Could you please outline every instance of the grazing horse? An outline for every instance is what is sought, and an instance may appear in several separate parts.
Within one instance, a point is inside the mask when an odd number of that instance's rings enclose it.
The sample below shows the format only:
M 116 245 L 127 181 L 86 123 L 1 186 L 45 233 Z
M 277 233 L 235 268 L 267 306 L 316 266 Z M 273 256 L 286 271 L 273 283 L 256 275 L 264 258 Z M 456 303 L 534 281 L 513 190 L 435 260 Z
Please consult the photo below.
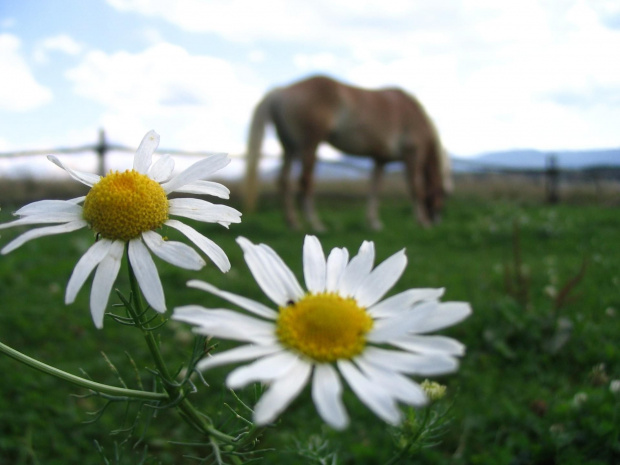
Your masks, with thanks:
M 406 178 L 418 222 L 425 227 L 438 220 L 445 194 L 451 189 L 449 160 L 440 142 L 436 128 L 420 103 L 411 96 L 399 89 L 368 90 L 350 86 L 323 76 L 315 76 L 269 92 L 257 106 L 254 112 L 249 133 L 245 190 L 245 208 L 249 211 L 255 210 L 257 197 L 257 169 L 266 124 L 272 121 L 284 151 L 284 158 L 279 180 L 280 193 L 283 198 L 287 223 L 293 228 L 300 228 L 291 188 L 290 172 L 293 159 L 299 159 L 302 163 L 301 184 L 303 213 L 313 229 L 320 231 L 324 228 L 315 211 L 313 197 L 313 173 L 318 145 L 324 141 L 343 152 L 352 155 L 371 157 L 374 161 L 367 212 L 367 219 L 374 230 L 382 227 L 378 214 L 378 192 L 385 164 L 399 160 L 404 161 Z

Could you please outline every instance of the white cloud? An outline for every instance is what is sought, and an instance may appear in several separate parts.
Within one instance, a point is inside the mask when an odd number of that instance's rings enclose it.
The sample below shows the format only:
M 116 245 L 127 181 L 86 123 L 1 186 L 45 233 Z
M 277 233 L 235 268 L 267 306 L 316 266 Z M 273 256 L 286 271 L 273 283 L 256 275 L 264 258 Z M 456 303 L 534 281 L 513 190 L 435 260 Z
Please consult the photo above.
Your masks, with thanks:
M 261 37 L 279 38 L 283 36 L 301 38 L 306 36 L 313 31 L 313 26 L 321 21 L 312 3 L 283 0 L 259 1 L 235 0 L 215 0 L 207 2 L 199 0 L 179 0 L 175 2 L 164 0 L 108 0 L 109 4 L 122 11 L 133 11 L 148 16 L 161 17 L 188 31 L 197 32 L 215 32 L 230 40 L 239 41 L 246 41 Z
M 296 54 L 293 58 L 293 62 L 296 67 L 305 72 L 310 70 L 311 71 L 333 69 L 338 63 L 338 59 L 334 54 L 327 52 L 322 52 L 315 54 Z
M 88 123 L 106 128 L 112 140 L 130 145 L 151 127 L 162 134 L 163 146 L 199 150 L 242 151 L 253 106 L 269 88 L 317 70 L 361 86 L 374 88 L 397 85 L 416 95 L 436 121 L 447 148 L 459 155 L 512 147 L 567 148 L 618 146 L 620 142 L 615 122 L 620 121 L 620 63 L 615 56 L 620 48 L 620 9 L 614 0 L 587 0 L 494 2 L 487 0 L 436 0 L 432 2 L 353 0 L 206 0 L 107 0 L 122 14 L 134 14 L 135 29 L 127 45 L 135 52 L 111 51 L 105 33 L 87 41 L 100 49 L 87 51 L 70 36 L 83 38 L 72 31 L 45 42 L 24 42 L 25 48 L 46 57 L 54 53 L 74 54 L 81 63 L 65 74 L 75 93 L 84 98 L 84 107 L 93 115 L 92 103 L 102 110 L 98 121 Z M 0 108 L 28 110 L 51 100 L 51 92 L 36 82 L 15 36 L 0 36 L 0 81 L 11 84 L 0 86 Z M 165 42 L 166 36 L 189 41 L 192 50 L 217 35 L 218 57 L 191 52 Z M 162 20 L 197 34 L 173 34 L 160 26 Z M 66 116 L 70 130 L 95 132 L 97 127 L 87 128 Z M 139 53 L 133 40 L 150 46 Z M 277 151 L 272 139 L 267 141 L 267 151 Z M 57 72 L 59 68 L 50 66 L 45 71 Z M 59 105 L 57 114 L 66 117 Z
M 49 60 L 48 56 L 50 52 L 58 52 L 73 56 L 78 55 L 83 49 L 83 45 L 75 41 L 73 38 L 66 34 L 60 34 L 60 35 L 49 37 L 39 42 L 35 48 L 34 55 L 35 60 L 39 63 L 46 64 Z
M 264 50 L 263 50 L 256 49 L 251 51 L 248 55 L 248 60 L 252 63 L 260 63 L 264 62 L 266 58 L 266 54 Z
M 52 100 L 52 92 L 37 82 L 21 53 L 21 43 L 19 38 L 10 34 L 0 34 L 0 67 L 1 71 L 0 78 L 2 83 L 0 87 L 0 109 L 22 112 L 42 106 Z
M 431 40 L 436 36 L 425 31 L 401 34 L 401 46 L 388 43 L 394 39 L 387 34 L 384 43 L 374 45 L 375 51 L 360 57 L 357 66 L 351 66 L 344 75 L 350 81 L 374 88 L 388 83 L 400 85 L 418 96 L 437 122 L 446 145 L 457 154 L 471 154 L 482 151 L 519 147 L 533 147 L 543 149 L 601 147 L 619 145 L 618 136 L 609 126 L 609 118 L 620 121 L 620 62 L 615 59 L 616 50 L 620 49 L 620 31 L 605 27 L 587 2 L 578 2 L 562 10 L 544 10 L 539 2 L 492 3 L 480 1 L 479 4 L 466 3 L 467 12 L 450 30 L 446 29 L 442 40 Z M 393 57 L 381 56 L 381 50 L 399 50 Z
M 83 46 L 77 42 L 71 37 L 65 34 L 61 34 L 56 36 L 45 39 L 41 44 L 44 49 L 52 51 L 57 51 L 65 53 L 71 55 L 75 55 L 79 54 L 83 50 Z
M 145 41 L 149 44 L 153 45 L 161 42 L 165 42 L 161 33 L 158 29 L 149 27 L 144 29 L 141 34 Z
M 172 135 L 163 139 L 168 147 L 177 147 L 192 150 L 243 151 L 245 132 L 253 106 L 260 98 L 262 90 L 251 86 L 251 72 L 219 58 L 203 55 L 192 55 L 180 47 L 166 43 L 159 43 L 139 53 L 120 52 L 109 54 L 99 51 L 89 52 L 79 66 L 68 71 L 66 77 L 74 83 L 75 93 L 104 105 L 105 111 L 100 123 L 117 139 L 130 144 L 138 134 L 152 128 Z

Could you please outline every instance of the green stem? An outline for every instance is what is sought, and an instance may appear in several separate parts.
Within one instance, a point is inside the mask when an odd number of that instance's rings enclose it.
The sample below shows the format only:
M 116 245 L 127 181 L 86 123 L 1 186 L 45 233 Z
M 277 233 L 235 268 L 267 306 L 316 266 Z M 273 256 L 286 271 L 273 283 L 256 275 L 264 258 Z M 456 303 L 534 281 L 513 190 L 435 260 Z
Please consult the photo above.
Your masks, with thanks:
M 415 434 L 401 450 L 389 460 L 384 465 L 394 465 L 401 462 L 401 460 L 409 453 L 411 449 L 416 443 L 422 435 L 426 426 L 429 416 L 429 408 L 424 409 L 424 418 Z
M 152 331 L 145 327 L 144 316 L 144 312 L 139 285 L 129 260 L 127 260 L 129 273 L 130 285 L 132 294 L 131 303 L 127 308 L 137 327 L 141 329 L 158 371 L 163 381 L 163 386 L 167 393 L 170 400 L 178 399 L 182 399 L 177 406 L 182 413 L 182 417 L 186 419 L 191 425 L 207 435 L 225 442 L 230 443 L 234 442 L 234 438 L 218 430 L 209 422 L 207 418 L 200 414 L 186 397 L 182 386 L 178 386 L 168 369 L 162 356 L 157 342 Z
M 16 360 L 42 372 L 68 382 L 91 390 L 100 393 L 116 396 L 130 397 L 150 401 L 158 401 L 167 400 L 169 396 L 164 393 L 150 392 L 117 387 L 99 383 L 71 374 L 51 366 L 25 355 L 18 351 L 0 342 L 0 351 Z

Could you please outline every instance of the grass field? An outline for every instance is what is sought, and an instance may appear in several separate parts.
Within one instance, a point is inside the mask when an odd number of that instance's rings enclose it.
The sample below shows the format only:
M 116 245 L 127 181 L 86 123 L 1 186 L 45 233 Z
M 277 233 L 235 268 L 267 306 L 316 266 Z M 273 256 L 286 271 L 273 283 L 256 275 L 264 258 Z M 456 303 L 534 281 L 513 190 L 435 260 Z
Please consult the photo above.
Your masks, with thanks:
M 467 352 L 457 373 L 436 379 L 447 386 L 452 418 L 438 445 L 421 451 L 408 464 L 620 464 L 620 394 L 610 389 L 613 380 L 620 380 L 620 246 L 620 212 L 617 206 L 584 203 L 547 206 L 537 201 L 457 194 L 449 200 L 443 224 L 427 231 L 414 224 L 409 205 L 404 198 L 388 196 L 382 200 L 383 232 L 370 232 L 364 225 L 364 200 L 359 196 L 321 195 L 317 202 L 329 231 L 320 235 L 325 250 L 344 245 L 353 253 L 365 239 L 376 241 L 377 262 L 405 247 L 410 264 L 393 293 L 413 287 L 446 287 L 444 299 L 469 301 L 475 311 L 468 320 L 444 332 L 466 344 Z M 182 455 L 206 456 L 207 448 L 174 445 L 170 442 L 198 442 L 202 439 L 183 425 L 174 411 L 161 411 L 146 429 L 142 422 L 128 433 L 137 413 L 123 404 L 112 404 L 95 423 L 85 423 L 103 403 L 100 399 L 73 396 L 85 392 L 0 356 L 0 464 L 90 464 L 109 463 L 135 464 L 147 456 L 145 463 L 200 463 Z M 88 290 L 82 290 L 75 305 L 63 305 L 64 288 L 75 263 L 93 240 L 86 231 L 33 241 L 0 260 L 0 340 L 30 356 L 78 375 L 82 370 L 97 381 L 118 385 L 120 375 L 130 387 L 138 387 L 138 377 L 147 387 L 151 377 L 145 367 L 152 367 L 141 335 L 106 318 L 104 330 L 95 330 L 88 309 Z M 326 452 L 335 452 L 339 464 L 373 464 L 385 462 L 396 451 L 392 433 L 348 392 L 344 399 L 352 419 L 351 428 L 341 433 L 326 429 L 315 412 L 307 390 L 282 416 L 276 427 L 265 430 L 260 447 L 277 450 L 263 452 L 264 464 L 322 463 L 298 456 L 297 446 L 326 445 Z M 185 287 L 187 279 L 198 278 L 267 303 L 247 269 L 235 240 L 240 235 L 271 245 L 301 277 L 301 249 L 304 233 L 286 231 L 276 199 L 263 198 L 260 211 L 228 229 L 212 226 L 198 226 L 227 251 L 233 268 L 226 276 L 210 266 L 198 273 L 186 272 L 158 261 L 169 308 L 190 303 L 218 306 L 221 302 Z M 192 400 L 213 417 L 230 417 L 222 403 L 237 403 L 221 385 L 228 368 L 206 373 L 210 388 L 202 386 Z M 172 368 L 191 352 L 193 342 L 187 326 L 170 322 L 159 331 L 162 349 Z M 1 222 L 8 221 L 15 206 L 2 203 Z M 3 230 L 0 244 L 6 244 L 19 231 Z M 126 292 L 128 284 L 123 271 L 116 287 Z M 252 403 L 253 389 L 245 389 L 240 397 Z M 114 374 L 102 353 L 119 369 Z M 135 361 L 135 370 L 126 353 Z

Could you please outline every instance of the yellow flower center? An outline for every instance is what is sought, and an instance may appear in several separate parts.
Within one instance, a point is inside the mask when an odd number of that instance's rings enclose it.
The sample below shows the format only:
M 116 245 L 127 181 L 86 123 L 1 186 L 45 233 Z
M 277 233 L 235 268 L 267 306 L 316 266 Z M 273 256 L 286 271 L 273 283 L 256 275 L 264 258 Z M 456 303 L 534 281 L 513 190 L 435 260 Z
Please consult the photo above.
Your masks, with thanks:
M 349 359 L 362 352 L 366 344 L 366 335 L 373 325 L 373 321 L 364 308 L 359 307 L 354 299 L 341 297 L 330 292 L 320 294 L 308 294 L 297 302 L 281 308 L 278 316 L 276 334 L 282 344 L 303 354 L 318 362 L 333 362 L 339 359 Z
M 86 197 L 83 209 L 83 216 L 93 229 L 103 237 L 114 240 L 119 239 L 125 241 L 138 237 L 143 232 L 161 227 L 168 218 L 169 205 L 166 193 L 158 183 L 145 175 L 133 170 L 128 170 L 124 172 L 112 171 L 93 186 Z

